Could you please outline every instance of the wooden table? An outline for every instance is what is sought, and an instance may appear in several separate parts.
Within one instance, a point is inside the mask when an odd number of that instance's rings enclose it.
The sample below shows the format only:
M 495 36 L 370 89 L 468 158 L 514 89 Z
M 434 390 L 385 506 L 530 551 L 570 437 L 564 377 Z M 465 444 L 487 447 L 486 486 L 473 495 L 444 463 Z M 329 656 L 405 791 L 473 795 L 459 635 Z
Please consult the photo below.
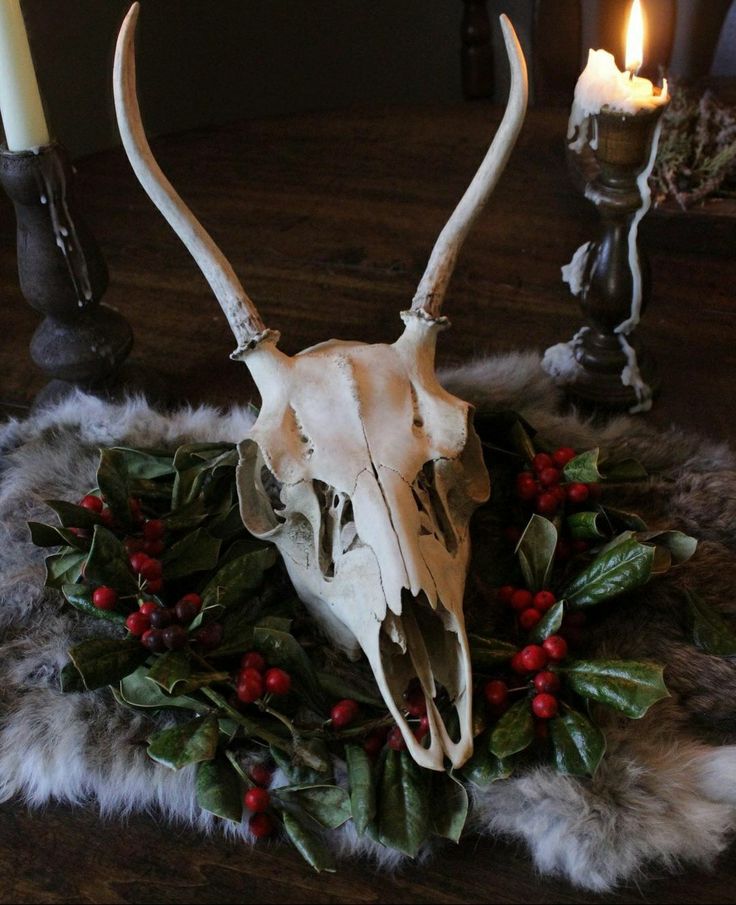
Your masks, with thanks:
M 476 168 L 499 116 L 484 104 L 446 108 L 372 110 L 263 120 L 161 139 L 153 144 L 162 166 L 225 251 L 268 324 L 281 330 L 287 353 L 330 337 L 392 341 L 400 328 L 398 312 L 407 307 L 436 236 Z M 735 858 L 725 855 L 713 876 L 658 877 L 613 896 L 595 898 L 557 882 L 537 880 L 524 851 L 500 843 L 471 839 L 424 866 L 377 878 L 367 866 L 345 865 L 337 876 L 315 876 L 287 847 L 259 847 L 255 853 L 139 816 L 124 823 L 60 805 L 30 816 L 17 801 L 0 807 L 0 902 L 8 902 L 588 902 L 731 902 L 736 878 Z M 531 113 L 517 152 L 487 211 L 466 245 L 446 301 L 454 327 L 440 339 L 440 362 L 446 364 L 518 348 L 541 348 L 569 338 L 580 324 L 579 308 L 560 281 L 560 269 L 580 244 L 596 235 L 596 210 L 571 190 L 563 159 L 564 112 L 536 110 Z M 138 186 L 121 152 L 112 151 L 80 161 L 78 187 L 84 210 L 107 256 L 113 280 L 105 300 L 128 316 L 136 335 L 135 360 L 144 379 L 158 371 L 173 393 L 191 402 L 247 401 L 253 389 L 245 369 L 227 359 L 233 344 L 227 325 L 198 270 Z M 735 352 L 736 217 L 726 204 L 691 213 L 659 212 L 645 220 L 644 238 L 653 258 L 655 296 L 641 333 L 659 359 L 664 388 L 650 420 L 700 432 L 716 439 L 736 440 L 732 401 L 736 387 Z M 4 342 L 0 347 L 0 400 L 8 411 L 22 412 L 44 382 L 28 362 L 27 349 L 37 318 L 21 299 L 14 275 L 14 229 L 10 205 L 0 198 L 0 283 Z

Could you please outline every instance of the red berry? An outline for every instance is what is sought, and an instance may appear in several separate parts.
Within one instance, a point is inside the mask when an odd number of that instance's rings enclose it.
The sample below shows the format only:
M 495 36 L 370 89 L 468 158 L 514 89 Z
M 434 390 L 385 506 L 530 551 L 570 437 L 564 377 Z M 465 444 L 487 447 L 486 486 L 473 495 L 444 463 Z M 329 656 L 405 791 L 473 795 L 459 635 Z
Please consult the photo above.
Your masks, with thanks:
M 287 694 L 291 687 L 291 678 L 289 674 L 280 668 L 271 668 L 265 674 L 265 684 L 266 690 L 270 693 L 278 696 Z
M 275 827 L 275 823 L 269 814 L 263 813 L 257 813 L 252 816 L 249 821 L 249 830 L 255 838 L 265 838 L 273 834 Z
M 147 615 L 140 612 L 132 612 L 126 619 L 125 624 L 130 633 L 136 636 L 142 636 L 145 631 L 149 629 L 150 625 L 150 617 Z
M 144 631 L 141 637 L 141 642 L 146 648 L 152 652 L 158 653 L 165 650 L 165 644 L 163 638 L 163 633 L 160 629 L 152 628 Z
M 548 653 L 542 646 L 536 645 L 529 645 L 520 651 L 520 661 L 524 666 L 526 672 L 536 672 L 543 669 L 547 665 L 548 659 Z
M 518 674 L 525 674 L 529 672 L 524 661 L 522 661 L 521 655 L 521 651 L 518 651 L 511 659 L 510 664 L 512 671 Z
M 332 708 L 330 716 L 334 728 L 340 729 L 346 727 L 355 721 L 359 713 L 359 705 L 355 700 L 349 699 L 344 699 L 335 704 Z
M 386 733 L 379 730 L 374 730 L 364 739 L 363 747 L 364 751 L 371 756 L 376 756 L 382 749 L 386 741 Z
M 557 700 L 552 694 L 542 693 L 536 695 L 532 701 L 532 710 L 535 716 L 541 719 L 550 719 L 558 715 L 558 704 Z
M 430 731 L 430 725 L 429 718 L 426 714 L 421 717 L 418 726 L 414 729 L 413 734 L 418 741 L 422 741 Z
M 264 692 L 263 679 L 260 673 L 255 670 L 247 669 L 239 674 L 237 688 L 237 698 L 244 703 L 252 703 L 262 697 Z
M 89 494 L 83 497 L 79 504 L 82 507 L 92 512 L 99 514 L 102 510 L 104 505 L 102 499 L 94 495 Z
M 181 599 L 175 606 L 176 615 L 178 620 L 183 623 L 190 623 L 199 612 L 199 608 L 189 600 Z
M 519 472 L 516 477 L 516 481 L 517 487 L 523 484 L 531 482 L 535 482 L 536 478 L 534 473 L 530 471 Z
M 162 565 L 159 559 L 150 558 L 146 556 L 146 560 L 139 570 L 140 574 L 147 580 L 159 580 L 162 576 Z
M 143 552 L 152 557 L 158 557 L 165 551 L 165 543 L 161 540 L 147 540 L 143 542 L 141 549 Z
M 161 608 L 157 603 L 150 601 L 146 601 L 139 605 L 139 612 L 150 617 Z
M 143 536 L 146 541 L 156 541 L 162 539 L 166 531 L 165 524 L 161 519 L 149 519 L 143 526 Z
M 550 488 L 549 491 L 551 493 L 555 496 L 560 506 L 564 504 L 567 498 L 567 485 L 559 484 L 555 486 Z
M 554 462 L 550 455 L 543 453 L 537 453 L 532 462 L 534 470 L 539 474 L 546 469 L 554 467 Z
M 193 593 L 188 593 L 181 598 L 182 602 L 186 601 L 196 607 L 198 612 L 201 608 L 202 604 L 202 598 L 199 594 Z
M 558 495 L 553 492 L 549 491 L 538 495 L 536 503 L 536 510 L 540 515 L 550 516 L 556 513 L 560 504 Z
M 254 669 L 260 673 L 264 672 L 266 668 L 266 662 L 262 654 L 256 651 L 251 651 L 246 653 L 242 656 L 240 664 L 241 670 L 250 669 Z
M 519 614 L 519 623 L 522 629 L 529 632 L 541 619 L 542 615 L 540 611 L 532 607 L 530 607 Z
M 117 601 L 117 594 L 115 590 L 107 586 L 103 586 L 96 589 L 92 596 L 93 605 L 98 608 L 104 610 L 113 610 Z
M 557 467 L 562 468 L 569 462 L 576 457 L 576 451 L 570 447 L 559 447 L 552 455 L 552 459 Z
M 244 804 L 249 810 L 255 813 L 262 813 L 266 811 L 270 804 L 270 794 L 266 789 L 258 787 L 248 789 L 244 796 Z
M 167 628 L 172 622 L 172 612 L 170 609 L 158 606 L 150 615 L 151 626 L 154 628 L 161 629 Z
M 535 480 L 530 480 L 528 481 L 517 485 L 517 496 L 523 501 L 529 502 L 534 499 L 538 492 L 538 486 Z
M 168 650 L 177 650 L 183 648 L 188 642 L 188 634 L 186 630 L 183 626 L 175 625 L 171 625 L 163 630 L 163 640 Z
M 110 527 L 114 522 L 114 517 L 112 511 L 106 507 L 101 510 L 98 514 L 102 522 L 106 527 Z
M 568 645 L 564 638 L 558 635 L 553 635 L 544 640 L 542 646 L 550 660 L 557 662 L 564 660 L 568 652 Z
M 400 729 L 398 726 L 394 726 L 390 731 L 387 738 L 387 742 L 388 747 L 395 751 L 401 751 L 405 750 L 407 746 Z
M 206 650 L 212 650 L 220 646 L 222 642 L 224 633 L 224 629 L 221 623 L 217 622 L 211 622 L 199 628 L 194 635 L 195 640 Z
M 546 468 L 540 473 L 539 477 L 540 483 L 545 487 L 552 487 L 560 483 L 561 477 L 560 471 L 556 468 Z
M 506 604 L 510 604 L 512 599 L 513 595 L 517 589 L 514 586 L 508 585 L 500 587 L 497 594 L 499 602 Z
M 145 553 L 139 552 L 134 552 L 129 558 L 129 563 L 132 570 L 136 573 L 140 574 L 145 566 L 149 562 L 149 558 Z
M 511 605 L 514 610 L 521 611 L 531 607 L 533 602 L 533 595 L 530 591 L 523 589 L 519 589 L 512 594 L 511 601 Z
M 551 694 L 559 691 L 561 683 L 559 677 L 556 673 L 549 671 L 543 671 L 538 673 L 534 678 L 534 686 L 537 692 Z
M 590 495 L 590 492 L 587 484 L 581 483 L 573 483 L 567 487 L 567 497 L 573 504 L 578 505 L 587 501 Z
M 556 602 L 556 598 L 554 594 L 546 589 L 535 593 L 533 600 L 533 606 L 542 613 L 547 612 Z
M 489 704 L 494 707 L 501 707 L 505 706 L 508 700 L 508 688 L 505 682 L 498 680 L 491 680 L 486 683 L 484 687 L 484 694 Z
M 266 788 L 271 784 L 273 776 L 273 772 L 266 764 L 260 763 L 255 763 L 249 769 L 248 774 L 251 780 L 259 786 Z
M 158 594 L 162 589 L 164 584 L 163 580 L 159 578 L 154 580 L 147 580 L 146 585 L 147 591 L 153 594 Z

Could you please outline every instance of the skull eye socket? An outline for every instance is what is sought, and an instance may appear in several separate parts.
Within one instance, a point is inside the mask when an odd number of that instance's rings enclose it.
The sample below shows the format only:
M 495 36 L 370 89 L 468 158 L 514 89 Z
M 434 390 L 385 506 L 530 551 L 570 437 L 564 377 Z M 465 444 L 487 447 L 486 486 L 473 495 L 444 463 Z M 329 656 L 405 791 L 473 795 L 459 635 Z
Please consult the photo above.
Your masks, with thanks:
M 458 539 L 451 520 L 444 500 L 437 487 L 435 462 L 431 460 L 426 462 L 418 474 L 412 486 L 412 491 L 414 499 L 420 514 L 420 536 L 434 536 L 452 555 L 456 552 L 458 545 Z
M 352 500 L 348 495 L 319 480 L 314 480 L 312 484 L 319 503 L 321 517 L 318 544 L 318 555 L 321 572 L 326 579 L 331 579 L 335 576 L 336 565 L 341 557 L 362 544 L 358 535 L 354 519 Z

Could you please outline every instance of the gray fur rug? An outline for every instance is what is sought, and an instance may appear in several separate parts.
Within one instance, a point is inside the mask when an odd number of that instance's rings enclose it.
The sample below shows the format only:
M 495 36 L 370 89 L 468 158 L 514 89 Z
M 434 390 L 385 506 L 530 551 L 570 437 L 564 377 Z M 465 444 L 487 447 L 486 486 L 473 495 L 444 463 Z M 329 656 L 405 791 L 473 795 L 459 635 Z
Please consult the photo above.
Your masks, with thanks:
M 515 409 L 543 433 L 561 444 L 584 448 L 598 445 L 637 457 L 654 475 L 648 487 L 632 489 L 622 503 L 644 515 L 652 527 L 668 525 L 695 535 L 702 542 L 694 559 L 621 602 L 594 640 L 599 653 L 664 662 L 671 696 L 638 722 L 608 717 L 606 757 L 593 780 L 575 780 L 543 766 L 475 794 L 471 830 L 526 842 L 538 870 L 590 889 L 605 890 L 621 882 L 646 876 L 647 869 L 709 864 L 725 847 L 736 824 L 736 662 L 708 655 L 691 646 L 678 589 L 690 585 L 724 614 L 736 615 L 736 459 L 731 449 L 672 431 L 655 433 L 644 419 L 621 418 L 598 430 L 572 416 L 555 416 L 557 392 L 540 367 L 536 354 L 489 359 L 444 375 L 447 387 L 483 410 Z M 70 646 L 101 627 L 60 605 L 60 596 L 43 588 L 44 552 L 30 544 L 27 520 L 49 520 L 44 498 L 78 499 L 94 482 L 98 446 L 113 444 L 175 446 L 184 441 L 241 439 L 253 417 L 246 408 L 223 413 L 205 407 L 160 415 L 139 398 L 117 406 L 81 394 L 28 419 L 0 426 L 0 596 L 0 801 L 15 796 L 35 808 L 51 800 L 94 806 L 111 816 L 144 809 L 212 832 L 220 825 L 195 805 L 192 768 L 175 773 L 150 761 L 139 743 L 152 729 L 149 720 L 117 706 L 108 691 L 61 696 L 57 677 Z M 383 867 L 392 867 L 397 859 L 347 828 L 339 838 L 343 856 L 368 853 Z M 239 828 L 222 830 L 248 836 L 246 823 Z

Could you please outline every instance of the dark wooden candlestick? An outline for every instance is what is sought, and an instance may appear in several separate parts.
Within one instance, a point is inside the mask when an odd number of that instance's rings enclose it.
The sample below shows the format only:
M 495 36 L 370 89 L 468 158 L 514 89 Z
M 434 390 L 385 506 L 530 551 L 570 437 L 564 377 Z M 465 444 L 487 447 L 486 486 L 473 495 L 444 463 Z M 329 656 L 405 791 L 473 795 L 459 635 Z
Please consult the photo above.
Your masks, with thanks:
M 575 176 L 576 183 L 584 182 L 586 197 L 598 206 L 602 224 L 601 237 L 580 249 L 567 277 L 574 294 L 578 296 L 587 324 L 571 342 L 548 350 L 544 360 L 544 368 L 574 396 L 603 407 L 641 411 L 648 409 L 659 384 L 652 356 L 643 351 L 635 333 L 636 326 L 650 299 L 651 283 L 649 261 L 637 235 L 644 202 L 641 181 L 651 159 L 654 136 L 663 107 L 630 115 L 604 109 L 595 119 L 593 134 L 597 136 L 597 148 L 586 153 Z
M 36 152 L 0 150 L 0 182 L 14 204 L 17 221 L 17 248 L 20 288 L 28 303 L 45 316 L 32 338 L 30 350 L 33 361 L 52 380 L 43 392 L 45 398 L 60 396 L 75 386 L 94 391 L 104 390 L 112 381 L 132 347 L 132 331 L 122 315 L 99 303 L 108 285 L 107 267 L 97 244 L 78 212 L 71 193 L 72 167 L 62 147 L 51 143 Z

